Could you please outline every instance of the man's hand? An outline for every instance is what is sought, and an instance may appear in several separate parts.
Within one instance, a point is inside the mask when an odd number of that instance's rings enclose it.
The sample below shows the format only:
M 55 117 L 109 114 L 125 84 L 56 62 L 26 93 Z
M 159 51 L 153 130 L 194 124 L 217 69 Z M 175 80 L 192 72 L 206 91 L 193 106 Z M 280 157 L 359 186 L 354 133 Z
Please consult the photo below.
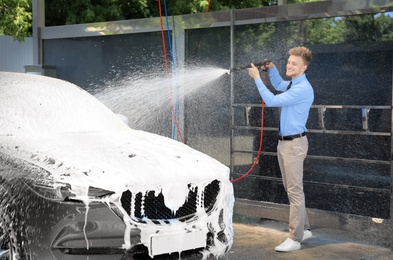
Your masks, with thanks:
M 267 71 L 267 70 L 275 67 L 275 65 L 270 61 L 266 62 L 263 63 L 265 64 L 261 66 L 261 67 L 263 71 Z
M 260 73 L 257 67 L 255 67 L 255 65 L 251 63 L 251 68 L 249 68 L 247 69 L 249 73 L 250 76 L 255 80 L 259 78 L 260 78 Z

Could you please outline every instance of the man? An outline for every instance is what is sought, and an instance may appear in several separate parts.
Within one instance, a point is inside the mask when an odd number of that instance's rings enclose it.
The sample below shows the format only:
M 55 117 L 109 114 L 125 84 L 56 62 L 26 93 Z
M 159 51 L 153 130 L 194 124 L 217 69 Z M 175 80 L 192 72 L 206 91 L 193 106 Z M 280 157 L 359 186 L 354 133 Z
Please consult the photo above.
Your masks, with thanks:
M 289 56 L 286 68 L 286 76 L 291 77 L 292 81 L 284 81 L 272 61 L 261 68 L 268 69 L 269 78 L 274 88 L 282 93 L 275 95 L 267 89 L 260 77 L 259 70 L 252 63 L 248 70 L 250 76 L 254 79 L 259 92 L 266 105 L 274 107 L 281 107 L 280 123 L 279 128 L 279 141 L 277 147 L 278 160 L 284 187 L 287 193 L 290 205 L 289 220 L 289 237 L 281 244 L 274 249 L 280 252 L 286 252 L 300 249 L 302 241 L 311 237 L 312 235 L 305 206 L 305 198 L 303 190 L 303 163 L 308 151 L 308 140 L 306 136 L 306 123 L 309 113 L 309 111 L 314 99 L 314 93 L 311 85 L 306 77 L 305 72 L 312 59 L 312 53 L 307 47 L 295 47 L 289 50 Z

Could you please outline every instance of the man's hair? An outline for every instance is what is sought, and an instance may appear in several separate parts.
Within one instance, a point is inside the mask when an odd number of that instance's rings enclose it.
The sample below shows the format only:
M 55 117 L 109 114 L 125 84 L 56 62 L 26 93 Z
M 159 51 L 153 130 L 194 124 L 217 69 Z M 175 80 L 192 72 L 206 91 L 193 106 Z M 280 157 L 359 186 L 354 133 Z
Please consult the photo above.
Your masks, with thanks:
M 289 54 L 292 55 L 301 57 L 304 61 L 307 66 L 309 65 L 312 59 L 312 52 L 308 48 L 301 46 L 297 46 L 299 47 L 294 47 L 289 50 Z

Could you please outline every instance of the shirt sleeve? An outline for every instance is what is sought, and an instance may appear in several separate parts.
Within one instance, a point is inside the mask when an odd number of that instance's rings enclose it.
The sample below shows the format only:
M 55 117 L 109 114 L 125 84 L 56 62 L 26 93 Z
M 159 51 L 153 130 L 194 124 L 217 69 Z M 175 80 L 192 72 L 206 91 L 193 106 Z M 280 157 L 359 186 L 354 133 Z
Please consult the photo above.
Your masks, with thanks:
M 257 78 L 255 81 L 255 83 L 260 94 L 260 95 L 266 104 L 268 106 L 272 106 L 270 103 L 270 99 L 271 101 L 274 97 L 274 94 L 268 90 L 264 83 L 263 83 L 261 78 Z
M 290 81 L 284 81 L 280 75 L 276 67 L 274 67 L 268 70 L 270 81 L 274 88 L 278 91 L 279 91 L 283 92 L 287 90 L 287 87 Z
M 300 84 L 295 84 L 297 85 L 293 86 L 287 91 L 280 94 L 275 95 L 268 89 L 267 88 L 262 81 L 261 78 L 255 79 L 255 83 L 262 98 L 267 106 L 274 107 L 288 106 L 293 105 L 297 103 L 303 99 L 304 95 L 304 91 Z M 285 88 L 286 90 L 286 85 Z

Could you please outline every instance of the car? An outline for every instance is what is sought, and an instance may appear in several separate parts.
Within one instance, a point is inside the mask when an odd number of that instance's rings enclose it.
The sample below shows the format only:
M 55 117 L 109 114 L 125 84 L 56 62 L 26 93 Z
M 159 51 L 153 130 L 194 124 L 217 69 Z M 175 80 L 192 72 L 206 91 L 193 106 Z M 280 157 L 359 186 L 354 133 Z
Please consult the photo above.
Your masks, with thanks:
M 191 257 L 202 258 L 225 256 L 233 244 L 233 229 L 232 220 L 234 197 L 229 168 L 211 157 L 190 147 L 183 143 L 160 135 L 134 129 L 91 94 L 70 82 L 45 76 L 10 72 L 0 72 L 0 211 L 0 259 L 73 259 L 143 259 L 138 257 L 158 259 L 175 259 Z

